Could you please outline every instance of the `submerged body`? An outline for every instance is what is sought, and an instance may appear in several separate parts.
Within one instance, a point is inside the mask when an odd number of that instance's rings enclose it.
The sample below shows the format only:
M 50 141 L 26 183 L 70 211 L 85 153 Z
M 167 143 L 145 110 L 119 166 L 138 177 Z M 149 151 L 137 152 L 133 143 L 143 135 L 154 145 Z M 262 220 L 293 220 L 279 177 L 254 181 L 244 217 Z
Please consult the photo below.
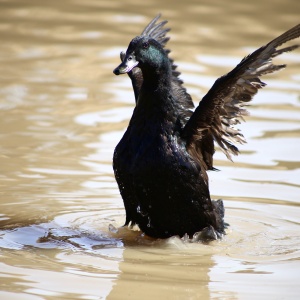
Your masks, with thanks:
M 242 134 L 233 127 L 247 113 L 242 107 L 244 103 L 249 101 L 259 88 L 265 86 L 257 77 L 284 67 L 272 65 L 271 58 L 283 52 L 293 50 L 295 46 L 276 51 L 276 47 L 287 41 L 300 35 L 300 25 L 294 27 L 293 31 L 276 39 L 258 50 L 241 62 L 233 71 L 218 79 L 212 88 L 202 100 L 194 112 L 190 111 L 193 106 L 190 96 L 183 86 L 172 60 L 168 56 L 169 51 L 163 48 L 168 40 L 165 35 L 168 30 L 163 28 L 166 22 L 156 24 L 157 16 L 145 29 L 141 35 L 132 40 L 125 54 L 121 54 L 122 64 L 113 71 L 117 75 L 127 72 L 131 79 L 136 99 L 136 106 L 125 134 L 115 149 L 113 163 L 115 175 L 124 202 L 126 213 L 125 225 L 136 224 L 149 236 L 164 238 L 176 235 L 182 236 L 186 233 L 190 236 L 206 228 L 212 228 L 218 237 L 224 232 L 224 210 L 222 201 L 211 201 L 209 191 L 207 170 L 213 170 L 214 139 L 227 156 L 239 153 L 233 142 L 244 142 Z

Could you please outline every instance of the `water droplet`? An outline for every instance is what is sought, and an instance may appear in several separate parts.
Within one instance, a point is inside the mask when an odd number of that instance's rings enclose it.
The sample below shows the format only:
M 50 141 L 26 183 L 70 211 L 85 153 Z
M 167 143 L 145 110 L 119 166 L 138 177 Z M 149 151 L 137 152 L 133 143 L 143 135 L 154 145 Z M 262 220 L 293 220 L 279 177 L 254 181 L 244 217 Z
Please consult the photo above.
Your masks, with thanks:
M 151 226 L 151 220 L 149 216 L 148 218 L 148 222 L 147 227 L 150 228 Z
M 138 205 L 136 211 L 137 209 L 137 213 L 144 217 L 148 215 L 148 213 L 143 211 L 140 206 L 141 205 Z

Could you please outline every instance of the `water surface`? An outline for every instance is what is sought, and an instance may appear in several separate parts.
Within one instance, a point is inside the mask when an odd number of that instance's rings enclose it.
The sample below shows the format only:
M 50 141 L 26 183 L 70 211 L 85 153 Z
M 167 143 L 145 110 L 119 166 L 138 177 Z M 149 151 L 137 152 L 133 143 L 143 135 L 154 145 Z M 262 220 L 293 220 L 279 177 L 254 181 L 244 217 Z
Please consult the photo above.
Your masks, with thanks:
M 125 219 L 123 204 L 114 178 L 111 163 L 114 148 L 127 126 L 134 104 L 134 98 L 128 76 L 114 76 L 111 71 L 119 64 L 119 51 L 125 50 L 131 38 L 139 34 L 150 19 L 160 12 L 172 28 L 169 46 L 196 104 L 218 77 L 228 72 L 246 55 L 299 22 L 300 4 L 294 0 L 270 3 L 265 0 L 248 3 L 233 0 L 227 1 L 137 1 L 24 1 L 11 0 L 0 2 L 0 67 L 0 169 L 0 299 L 158 299 L 297 299 L 299 295 L 300 263 L 300 117 L 300 54 L 299 50 L 281 57 L 278 62 L 288 64 L 288 69 L 263 79 L 269 85 L 258 93 L 249 109 L 251 114 L 240 128 L 249 142 L 240 147 L 241 155 L 234 158 L 234 163 L 228 161 L 220 150 L 215 153 L 215 166 L 222 171 L 209 173 L 212 197 L 225 199 L 226 219 L 230 226 L 224 239 L 207 244 L 186 242 L 176 237 L 165 240 L 155 240 L 144 236 L 141 232 L 120 228 Z

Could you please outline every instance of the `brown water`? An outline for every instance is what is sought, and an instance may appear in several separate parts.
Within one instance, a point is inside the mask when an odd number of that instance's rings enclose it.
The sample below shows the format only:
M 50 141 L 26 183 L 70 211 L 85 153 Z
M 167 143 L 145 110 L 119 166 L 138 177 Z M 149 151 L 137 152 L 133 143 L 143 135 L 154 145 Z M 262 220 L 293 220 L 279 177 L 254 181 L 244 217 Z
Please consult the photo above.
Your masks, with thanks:
M 299 22 L 300 5 L 298 0 L 270 1 L 158 1 L 70 1 L 1 0 L 0 8 L 0 169 L 0 299 L 258 299 L 298 299 L 300 292 L 300 92 L 300 51 L 285 55 L 278 61 L 290 64 L 286 70 L 263 79 L 269 85 L 256 96 L 250 109 L 251 115 L 241 127 L 249 143 L 241 147 L 241 155 L 231 163 L 218 151 L 216 155 L 216 166 L 221 172 L 210 172 L 212 198 L 224 198 L 226 207 L 226 221 L 231 225 L 224 239 L 207 245 L 187 243 L 175 237 L 167 240 L 153 240 L 138 232 L 122 228 L 115 232 L 124 222 L 125 214 L 111 166 L 113 150 L 128 124 L 134 101 L 131 85 L 127 76 L 114 76 L 111 71 L 119 62 L 119 51 L 125 50 L 131 38 L 140 33 L 144 25 L 160 11 L 172 27 L 170 46 L 188 89 L 197 103 L 217 77 L 232 69 L 242 57 Z

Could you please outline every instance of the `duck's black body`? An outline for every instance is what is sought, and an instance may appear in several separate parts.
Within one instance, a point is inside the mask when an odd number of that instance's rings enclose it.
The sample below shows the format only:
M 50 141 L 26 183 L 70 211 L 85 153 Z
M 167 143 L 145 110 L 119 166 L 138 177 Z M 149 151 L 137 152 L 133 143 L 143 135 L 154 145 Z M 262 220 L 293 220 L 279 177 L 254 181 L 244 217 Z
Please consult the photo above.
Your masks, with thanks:
M 290 31 L 261 48 L 245 59 L 231 72 L 217 80 L 213 87 L 200 103 L 194 113 L 190 110 L 193 106 L 191 98 L 184 88 L 172 60 L 168 58 L 168 51 L 163 48 L 168 40 L 165 35 L 168 30 L 163 28 L 166 22 L 156 23 L 158 16 L 146 27 L 141 36 L 132 40 L 125 55 L 121 54 L 122 64 L 114 70 L 114 74 L 128 73 L 132 81 L 136 99 L 136 105 L 127 130 L 115 150 L 113 164 L 116 177 L 126 210 L 126 224 L 136 224 L 149 236 L 165 238 L 174 235 L 191 235 L 205 228 L 213 228 L 218 235 L 224 233 L 224 212 L 222 200 L 211 202 L 208 185 L 207 170 L 213 170 L 214 139 L 228 157 L 239 152 L 232 142 L 243 142 L 243 135 L 233 127 L 246 112 L 242 107 L 264 84 L 259 80 L 258 76 L 282 68 L 284 65 L 274 66 L 271 62 L 271 58 L 283 52 L 293 50 L 295 46 L 276 51 L 276 47 L 287 41 L 300 35 L 300 25 L 296 26 Z
M 124 136 L 116 148 L 114 158 L 114 169 L 125 205 L 127 217 L 126 224 L 130 222 L 137 223 L 146 234 L 156 237 L 168 237 L 174 235 L 192 234 L 210 225 L 223 231 L 223 221 L 218 223 L 210 199 L 208 187 L 201 173 L 201 168 L 189 154 L 186 149 L 186 141 L 181 138 L 182 128 L 180 120 L 180 113 L 175 104 L 177 100 L 171 88 L 171 71 L 168 60 L 163 72 L 153 74 L 156 78 L 151 78 L 151 74 L 144 76 L 145 80 L 139 95 L 139 99 L 128 128 Z

